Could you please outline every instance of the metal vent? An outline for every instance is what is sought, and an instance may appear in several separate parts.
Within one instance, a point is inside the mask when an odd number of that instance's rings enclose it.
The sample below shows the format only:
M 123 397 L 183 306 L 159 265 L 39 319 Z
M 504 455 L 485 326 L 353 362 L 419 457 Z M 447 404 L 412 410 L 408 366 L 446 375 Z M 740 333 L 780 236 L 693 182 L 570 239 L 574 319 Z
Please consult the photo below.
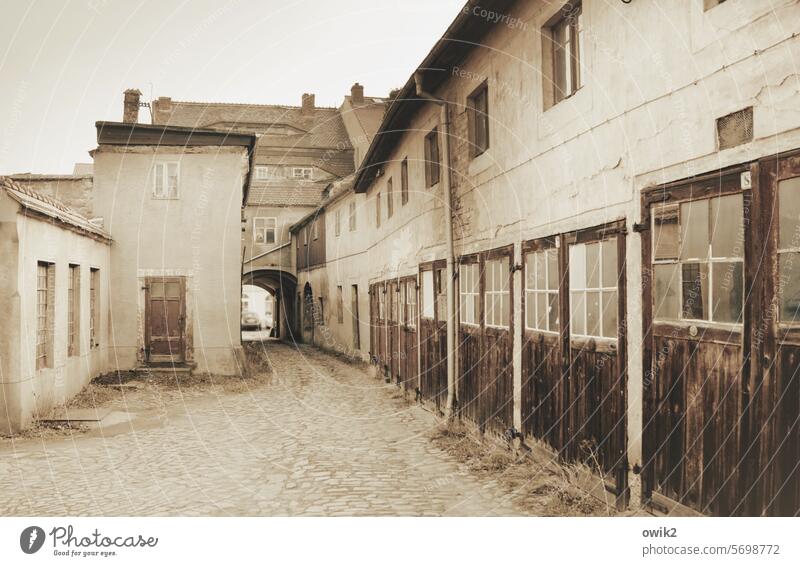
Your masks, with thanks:
M 737 111 L 717 119 L 717 130 L 718 146 L 720 150 L 734 147 L 753 140 L 753 110 L 751 106 L 742 110 Z

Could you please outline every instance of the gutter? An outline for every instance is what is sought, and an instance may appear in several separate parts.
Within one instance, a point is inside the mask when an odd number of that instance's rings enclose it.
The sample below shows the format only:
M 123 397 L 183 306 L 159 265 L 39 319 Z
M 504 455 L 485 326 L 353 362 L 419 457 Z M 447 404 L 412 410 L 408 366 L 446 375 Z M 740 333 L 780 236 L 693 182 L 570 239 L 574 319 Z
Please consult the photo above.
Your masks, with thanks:
M 440 106 L 441 112 L 440 120 L 442 127 L 442 152 L 445 162 L 441 170 L 441 180 L 444 199 L 446 230 L 446 275 L 447 279 L 446 296 L 447 318 L 446 324 L 447 350 L 447 396 L 444 414 L 447 420 L 452 420 L 456 403 L 456 362 L 458 353 L 455 335 L 456 308 L 455 269 L 455 259 L 453 229 L 451 178 L 451 162 L 449 144 L 450 130 L 449 111 L 449 102 L 425 91 L 423 84 L 423 73 L 418 70 L 413 76 L 417 97 Z

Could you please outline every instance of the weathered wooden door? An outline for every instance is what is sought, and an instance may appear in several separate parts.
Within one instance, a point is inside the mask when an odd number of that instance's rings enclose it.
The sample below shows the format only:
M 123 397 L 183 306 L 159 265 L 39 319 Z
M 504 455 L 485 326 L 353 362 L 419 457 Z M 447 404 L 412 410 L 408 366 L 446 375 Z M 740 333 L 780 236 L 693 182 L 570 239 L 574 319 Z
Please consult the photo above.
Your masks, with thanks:
M 352 328 L 352 335 L 353 347 L 355 351 L 361 350 L 360 331 L 358 285 L 351 285 L 351 306 Z
M 388 308 L 387 327 L 387 343 L 389 378 L 396 383 L 400 383 L 400 304 L 400 288 L 398 280 L 391 280 L 386 283 L 387 303 Z
M 162 362 L 168 362 L 179 363 L 185 361 L 185 286 L 183 277 L 150 277 L 146 279 L 145 298 L 146 302 L 145 325 L 145 349 L 147 361 L 155 363 Z
M 745 268 L 754 228 L 749 216 L 753 197 L 749 188 L 742 186 L 742 169 L 723 175 L 713 175 L 663 187 L 644 194 L 645 228 L 643 241 L 644 321 L 645 326 L 644 491 L 656 507 L 671 512 L 678 503 L 703 513 L 722 515 L 741 514 L 748 491 L 741 491 L 742 472 L 747 469 L 747 450 L 741 451 L 747 434 L 745 393 L 750 343 L 747 332 L 752 320 L 744 306 L 745 289 L 752 289 L 753 277 L 750 267 Z
M 420 382 L 421 396 L 430 401 L 441 411 L 445 408 L 447 393 L 446 308 L 443 304 L 443 298 L 445 263 L 441 261 L 420 265 L 420 286 L 419 319 L 421 371 Z
M 561 321 L 561 286 L 567 281 L 561 275 L 565 268 L 559 237 L 555 236 L 523 243 L 523 279 L 522 377 L 522 432 L 545 442 L 559 453 L 564 447 L 566 439 L 567 420 L 565 416 L 564 369 L 562 346 L 565 338 Z
M 617 494 L 619 506 L 625 504 L 627 499 L 626 384 L 625 332 L 625 296 L 625 241 L 624 222 L 567 234 L 563 239 L 566 246 L 566 286 L 561 316 L 562 320 L 569 320 L 568 343 L 563 346 L 568 355 L 566 402 L 568 409 L 568 424 L 565 455 L 570 459 L 584 462 L 606 478 Z
M 371 298 L 372 310 L 371 332 L 372 354 L 372 360 L 379 368 L 384 375 L 388 375 L 387 357 L 386 318 L 386 286 L 384 282 L 372 284 Z
M 415 392 L 419 385 L 418 373 L 419 355 L 417 328 L 418 324 L 417 315 L 417 290 L 416 277 L 412 276 L 400 280 L 401 327 L 400 334 L 400 379 L 405 391 Z
M 461 415 L 482 426 L 486 419 L 486 407 L 481 405 L 481 377 L 483 369 L 482 342 L 483 317 L 482 266 L 479 254 L 461 257 L 458 278 L 459 284 L 459 298 L 458 351 L 459 371 L 458 376 L 459 406 Z

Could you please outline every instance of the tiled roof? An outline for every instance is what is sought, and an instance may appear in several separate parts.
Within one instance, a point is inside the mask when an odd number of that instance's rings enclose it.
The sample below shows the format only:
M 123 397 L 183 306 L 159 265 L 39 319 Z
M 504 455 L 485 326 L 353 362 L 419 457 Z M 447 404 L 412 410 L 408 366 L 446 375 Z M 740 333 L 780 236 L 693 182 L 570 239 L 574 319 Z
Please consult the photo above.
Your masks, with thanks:
M 24 208 L 50 217 L 75 229 L 93 234 L 107 240 L 112 240 L 109 234 L 86 218 L 57 200 L 26 188 L 8 177 L 0 177 L 0 187 L 5 191 Z
M 249 205 L 264 206 L 316 206 L 320 203 L 323 186 L 316 184 L 305 186 L 282 187 L 258 185 L 254 183 L 251 187 L 247 202 Z

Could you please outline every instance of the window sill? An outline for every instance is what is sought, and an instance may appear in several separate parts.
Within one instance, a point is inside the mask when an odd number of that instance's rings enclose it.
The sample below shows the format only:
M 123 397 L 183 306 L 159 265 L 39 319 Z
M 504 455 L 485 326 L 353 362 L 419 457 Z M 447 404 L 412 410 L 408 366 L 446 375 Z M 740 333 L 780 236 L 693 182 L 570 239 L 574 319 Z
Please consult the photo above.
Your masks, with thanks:
M 494 163 L 494 162 L 488 148 L 481 153 L 471 158 L 471 160 L 468 165 L 468 176 L 476 176 L 490 168 Z

